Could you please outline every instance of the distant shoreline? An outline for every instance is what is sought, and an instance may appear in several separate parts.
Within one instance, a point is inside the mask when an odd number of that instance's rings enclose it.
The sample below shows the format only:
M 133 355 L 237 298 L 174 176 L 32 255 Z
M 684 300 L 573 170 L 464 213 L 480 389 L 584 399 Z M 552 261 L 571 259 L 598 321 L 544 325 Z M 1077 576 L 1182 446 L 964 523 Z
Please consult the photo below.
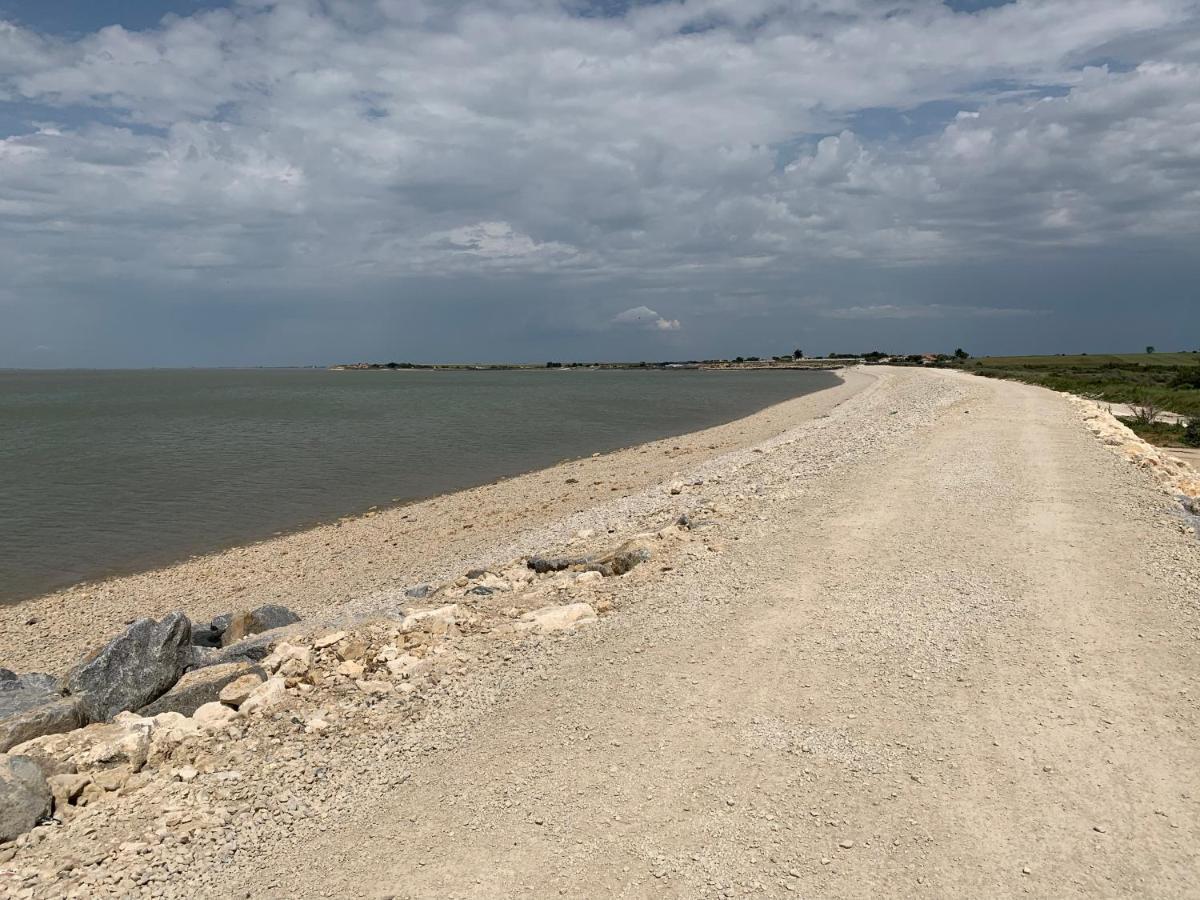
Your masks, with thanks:
M 477 364 L 358 363 L 340 364 L 327 367 L 329 371 L 423 371 L 446 370 L 456 371 L 621 370 L 645 371 L 650 370 L 724 370 L 823 371 L 838 370 L 860 360 L 832 359 L 815 359 L 784 362 L 765 360 L 644 363 L 577 363 L 511 364 L 499 363 Z

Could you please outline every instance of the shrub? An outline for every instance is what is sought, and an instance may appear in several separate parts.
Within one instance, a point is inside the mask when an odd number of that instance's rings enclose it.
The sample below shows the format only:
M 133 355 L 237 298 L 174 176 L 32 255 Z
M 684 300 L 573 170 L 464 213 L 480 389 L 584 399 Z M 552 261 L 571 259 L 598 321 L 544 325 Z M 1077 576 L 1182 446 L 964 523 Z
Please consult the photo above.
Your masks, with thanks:
M 1183 439 L 1183 443 L 1192 447 L 1200 447 L 1200 418 L 1191 418 L 1185 429 Z

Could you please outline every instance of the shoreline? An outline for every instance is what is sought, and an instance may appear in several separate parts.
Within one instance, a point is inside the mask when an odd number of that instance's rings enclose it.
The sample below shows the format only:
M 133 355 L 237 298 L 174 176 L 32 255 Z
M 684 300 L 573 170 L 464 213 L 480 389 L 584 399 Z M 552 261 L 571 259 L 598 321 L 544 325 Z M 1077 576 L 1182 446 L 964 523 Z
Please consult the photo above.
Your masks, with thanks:
M 754 445 L 827 413 L 874 382 L 872 377 L 853 369 L 840 371 L 841 384 L 778 403 L 721 425 L 557 464 L 452 493 L 395 504 L 193 557 L 160 567 L 80 583 L 0 606 L 0 630 L 12 637 L 0 651 L 0 665 L 19 671 L 60 671 L 96 640 L 117 631 L 135 617 L 162 615 L 178 608 L 198 622 L 232 610 L 272 603 L 287 605 L 307 621 L 394 599 L 415 583 L 453 579 L 466 566 L 496 559 L 536 533 L 543 542 L 569 520 L 589 512 L 594 519 L 617 500 L 627 499 L 670 480 L 678 471 Z M 609 532 L 623 530 L 608 521 Z

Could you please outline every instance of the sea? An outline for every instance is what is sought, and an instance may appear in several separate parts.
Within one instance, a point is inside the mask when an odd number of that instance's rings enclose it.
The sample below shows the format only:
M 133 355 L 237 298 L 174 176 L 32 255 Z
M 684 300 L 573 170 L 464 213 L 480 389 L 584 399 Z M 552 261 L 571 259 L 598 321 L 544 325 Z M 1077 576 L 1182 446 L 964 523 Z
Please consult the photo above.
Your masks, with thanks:
M 190 370 L 0 371 L 0 602 L 11 602 L 83 581 L 141 570 L 388 505 L 422 499 L 553 465 L 557 462 L 710 427 L 837 383 L 836 375 L 818 371 L 603 370 L 599 369 L 334 371 L 319 369 Z

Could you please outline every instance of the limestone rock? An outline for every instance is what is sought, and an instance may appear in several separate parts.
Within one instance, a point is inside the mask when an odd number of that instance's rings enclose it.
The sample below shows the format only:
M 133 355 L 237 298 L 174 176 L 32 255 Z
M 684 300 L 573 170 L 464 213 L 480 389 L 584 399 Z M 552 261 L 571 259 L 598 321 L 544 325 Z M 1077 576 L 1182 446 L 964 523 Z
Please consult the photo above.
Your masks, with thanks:
M 354 661 L 345 661 L 340 664 L 337 669 L 337 673 L 346 677 L 357 679 L 361 678 L 365 671 L 365 667 L 361 663 Z
M 407 653 L 403 655 L 388 661 L 386 665 L 391 676 L 397 678 L 415 678 L 429 671 L 433 664 L 432 660 L 422 658 Z
M 337 631 L 315 639 L 312 645 L 314 649 L 319 650 L 332 646 L 344 639 L 348 634 L 344 631 Z
M 139 710 L 141 715 L 151 717 L 168 711 L 180 713 L 185 716 L 191 716 L 200 706 L 219 699 L 225 687 L 231 683 L 247 677 L 255 678 L 254 685 L 266 679 L 266 672 L 254 662 L 232 662 L 194 670 L 183 675 L 173 688 L 153 703 Z
M 523 618 L 527 626 L 545 632 L 568 630 L 583 624 L 588 624 L 597 620 L 596 611 L 587 603 L 576 603 L 563 606 L 549 606 L 526 614 Z
M 239 711 L 244 714 L 259 712 L 275 707 L 286 701 L 287 697 L 285 680 L 281 677 L 275 675 L 255 688 L 240 707 Z
M 227 726 L 237 718 L 237 712 L 231 707 L 219 702 L 203 704 L 192 716 L 193 721 L 203 729 L 210 732 L 219 730 Z
M 394 691 L 394 687 L 391 682 L 379 680 L 357 680 L 355 683 L 358 689 L 363 692 L 374 695 L 383 695 Z
M 39 819 L 50 811 L 52 796 L 45 777 L 34 761 L 19 755 L 0 755 L 0 843 L 12 840 L 31 829 Z
M 297 660 L 302 663 L 305 669 L 312 664 L 312 652 L 310 647 L 286 642 L 278 643 L 272 652 L 262 660 L 262 667 L 268 672 L 276 672 L 286 663 L 290 660 Z
M 401 624 L 400 631 L 405 632 L 420 630 L 436 634 L 445 633 L 454 627 L 460 616 L 460 608 L 456 603 L 436 609 L 421 611 L 407 615 Z
M 55 814 L 60 819 L 64 818 L 64 812 L 80 795 L 87 786 L 92 783 L 92 776 L 66 773 L 51 776 L 46 780 L 52 796 Z
M 364 641 L 357 639 L 354 639 L 344 642 L 338 647 L 337 652 L 338 657 L 344 661 L 358 661 L 363 659 L 366 655 L 368 651 L 367 645 Z
M 242 611 L 233 615 L 229 625 L 222 634 L 222 646 L 226 647 L 248 636 L 279 628 L 299 622 L 301 617 L 285 607 L 274 604 L 269 604 L 247 611 Z
M 67 697 L 27 710 L 10 718 L 0 721 L 0 754 L 17 745 L 38 737 L 70 731 L 85 725 L 85 715 L 80 697 Z
M 218 698 L 220 703 L 236 708 L 246 701 L 256 688 L 266 680 L 265 672 L 259 671 L 249 672 L 228 683 L 220 690 Z
M 121 635 L 89 652 L 64 676 L 61 686 L 64 692 L 79 696 L 83 702 L 83 711 L 89 721 L 103 721 L 123 710 L 138 709 L 162 695 L 178 680 L 190 658 L 190 622 L 182 613 L 174 612 L 157 622 L 150 619 L 140 619 L 128 627 Z
M 95 771 L 124 765 L 137 772 L 144 766 L 150 752 L 150 735 L 155 723 L 132 714 L 125 714 L 125 718 L 110 724 L 94 724 L 62 734 L 49 735 L 33 739 L 13 748 L 13 755 L 26 756 L 36 763 L 45 775 Z

